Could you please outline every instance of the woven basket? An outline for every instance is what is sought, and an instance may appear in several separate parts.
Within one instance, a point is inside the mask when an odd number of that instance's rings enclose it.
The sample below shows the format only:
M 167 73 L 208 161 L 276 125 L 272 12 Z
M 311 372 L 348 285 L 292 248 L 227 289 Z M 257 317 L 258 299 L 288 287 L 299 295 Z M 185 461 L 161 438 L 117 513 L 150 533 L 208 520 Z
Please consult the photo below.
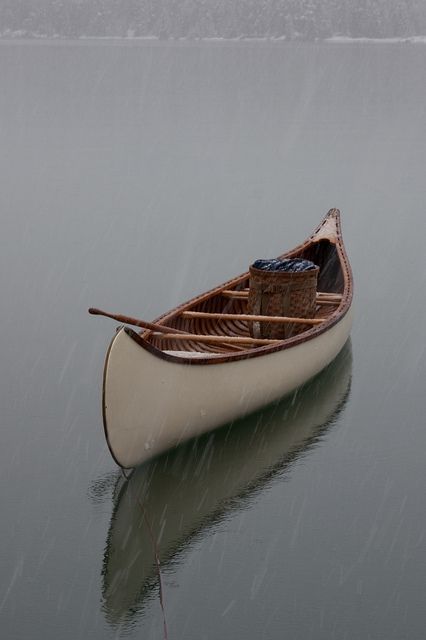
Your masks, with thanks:
M 248 313 L 254 315 L 264 315 L 309 318 L 313 318 L 316 310 L 316 293 L 319 268 L 298 272 L 266 271 L 250 266 L 250 285 L 248 301 Z M 253 338 L 287 339 L 308 329 L 310 325 L 290 323 L 253 322 L 249 322 L 250 333 Z

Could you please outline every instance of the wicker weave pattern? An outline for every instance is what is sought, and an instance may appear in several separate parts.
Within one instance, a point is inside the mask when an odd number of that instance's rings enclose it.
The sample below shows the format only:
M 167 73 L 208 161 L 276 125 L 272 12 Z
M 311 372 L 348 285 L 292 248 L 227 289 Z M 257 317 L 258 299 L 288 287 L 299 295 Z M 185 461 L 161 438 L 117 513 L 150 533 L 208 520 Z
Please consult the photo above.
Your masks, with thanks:
M 316 309 L 316 293 L 319 268 L 298 273 L 264 271 L 250 266 L 250 287 L 248 301 L 248 313 L 256 315 L 284 316 L 308 318 L 314 318 Z M 253 337 L 260 338 L 285 339 L 298 334 L 310 328 L 309 325 L 286 323 L 281 324 L 264 322 L 250 322 L 250 332 Z

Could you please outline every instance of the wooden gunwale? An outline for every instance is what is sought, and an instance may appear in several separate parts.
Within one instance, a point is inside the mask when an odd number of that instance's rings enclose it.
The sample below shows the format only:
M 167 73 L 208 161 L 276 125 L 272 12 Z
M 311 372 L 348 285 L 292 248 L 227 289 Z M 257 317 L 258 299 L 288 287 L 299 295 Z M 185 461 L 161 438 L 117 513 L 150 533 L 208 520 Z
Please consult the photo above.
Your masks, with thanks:
M 343 290 L 338 308 L 334 311 L 320 324 L 300 334 L 274 344 L 253 347 L 249 350 L 229 352 L 225 354 L 210 355 L 206 357 L 193 358 L 166 353 L 148 341 L 142 336 L 126 326 L 124 330 L 129 336 L 143 348 L 157 357 L 168 361 L 191 366 L 210 365 L 236 361 L 260 356 L 287 349 L 310 340 L 320 335 L 338 323 L 346 314 L 350 308 L 353 296 L 353 287 L 352 272 L 343 242 L 340 220 L 340 212 L 336 209 L 331 209 L 311 235 L 304 242 L 293 249 L 281 255 L 280 258 L 286 258 L 298 255 L 323 238 L 319 232 L 327 232 L 327 224 L 330 220 L 334 220 L 335 230 L 331 239 L 324 235 L 335 247 L 342 271 L 343 279 Z M 207 301 L 212 298 L 241 285 L 250 275 L 246 272 L 208 291 L 193 298 L 158 317 L 155 321 L 156 324 L 168 324 L 176 319 L 184 311 L 189 311 L 196 305 Z M 321 305 L 320 300 L 316 302 Z

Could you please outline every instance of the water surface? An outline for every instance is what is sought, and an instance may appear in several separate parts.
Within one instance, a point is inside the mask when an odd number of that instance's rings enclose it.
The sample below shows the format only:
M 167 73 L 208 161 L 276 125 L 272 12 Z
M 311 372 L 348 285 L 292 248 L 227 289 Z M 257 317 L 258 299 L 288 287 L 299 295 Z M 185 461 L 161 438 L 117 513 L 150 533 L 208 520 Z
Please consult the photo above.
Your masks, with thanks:
M 0 609 L 2 636 L 9 638 L 162 638 L 163 616 L 158 596 L 158 576 L 137 499 L 145 498 L 160 540 L 164 605 L 170 638 L 415 639 L 424 637 L 426 518 L 424 510 L 424 382 L 426 370 L 423 324 L 426 280 L 423 256 L 426 147 L 426 86 L 423 81 L 426 47 L 405 45 L 294 45 L 259 43 L 0 43 L 0 245 L 0 287 L 2 318 L 0 385 L 1 450 Z M 253 258 L 274 256 L 303 239 L 332 205 L 342 209 L 344 232 L 356 279 L 355 318 L 351 350 L 303 392 L 275 407 L 140 469 L 127 485 L 121 480 L 104 444 L 99 404 L 103 357 L 115 323 L 86 315 L 90 305 L 151 319 L 185 298 L 246 269 Z

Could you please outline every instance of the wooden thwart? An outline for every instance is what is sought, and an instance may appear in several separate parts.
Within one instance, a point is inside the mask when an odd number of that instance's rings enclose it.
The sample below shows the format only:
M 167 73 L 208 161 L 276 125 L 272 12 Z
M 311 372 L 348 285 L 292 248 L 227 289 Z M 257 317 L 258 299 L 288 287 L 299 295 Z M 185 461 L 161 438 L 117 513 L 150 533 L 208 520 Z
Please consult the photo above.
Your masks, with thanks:
M 175 340 L 184 340 L 198 342 L 230 344 L 265 345 L 279 343 L 283 340 L 271 339 L 266 339 L 237 336 L 225 336 L 187 333 L 188 334 L 174 333 L 167 334 L 163 333 L 153 333 L 152 336 L 156 338 Z
M 317 302 L 329 302 L 335 304 L 339 303 L 343 297 L 339 294 L 336 294 L 324 292 L 317 292 L 316 296 L 317 298 Z M 226 289 L 221 292 L 221 296 L 222 295 L 229 298 L 244 299 L 248 298 L 249 289 L 237 290 L 226 290 Z
M 279 323 L 283 323 L 304 324 L 315 325 L 323 323 L 326 320 L 318 318 L 301 318 L 297 317 L 275 316 L 256 315 L 231 313 L 215 313 L 191 311 L 183 311 L 180 317 L 189 318 L 198 318 L 213 319 L 218 321 L 233 320 Z

